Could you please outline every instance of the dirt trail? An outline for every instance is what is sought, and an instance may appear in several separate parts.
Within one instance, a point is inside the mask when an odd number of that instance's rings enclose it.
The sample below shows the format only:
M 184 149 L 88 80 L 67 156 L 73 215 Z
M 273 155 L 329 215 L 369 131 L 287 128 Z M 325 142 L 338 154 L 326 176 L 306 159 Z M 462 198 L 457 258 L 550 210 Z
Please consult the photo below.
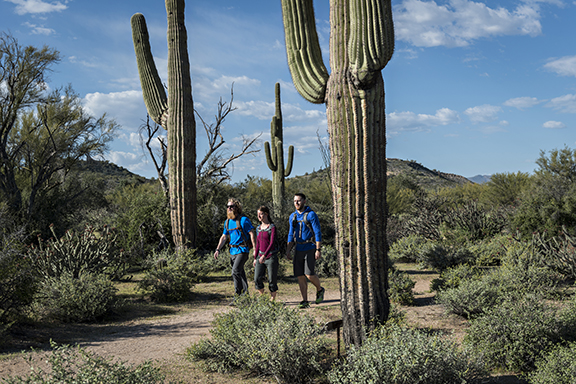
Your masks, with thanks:
M 203 306 L 186 313 L 169 315 L 150 319 L 126 322 L 119 324 L 77 324 L 63 325 L 41 330 L 26 330 L 26 339 L 31 340 L 36 349 L 44 349 L 48 347 L 47 341 L 51 338 L 59 344 L 78 344 L 90 351 L 102 356 L 114 357 L 130 364 L 138 364 L 148 360 L 169 360 L 180 354 L 184 354 L 187 347 L 209 334 L 211 323 L 216 313 L 222 313 L 233 308 L 224 304 Z M 2 354 L 0 354 L 0 377 L 27 375 L 30 371 L 30 367 L 24 358 L 18 355 L 2 359 Z M 338 291 L 328 291 L 321 306 L 334 305 L 338 303 L 340 299 Z M 297 298 L 286 298 L 286 305 L 295 307 L 298 303 Z M 38 352 L 39 355 L 47 352 Z

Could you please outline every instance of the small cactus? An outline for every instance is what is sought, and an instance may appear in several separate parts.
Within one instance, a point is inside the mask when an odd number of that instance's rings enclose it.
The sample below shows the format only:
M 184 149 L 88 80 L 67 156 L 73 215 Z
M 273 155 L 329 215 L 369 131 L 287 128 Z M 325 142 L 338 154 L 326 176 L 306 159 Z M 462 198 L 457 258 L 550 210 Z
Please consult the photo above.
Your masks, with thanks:
M 282 117 L 280 95 L 280 83 L 275 83 L 275 114 L 272 119 L 271 124 L 271 144 L 265 141 L 265 153 L 268 166 L 273 173 L 272 184 L 272 193 L 274 209 L 277 215 L 281 212 L 284 204 L 285 196 L 285 178 L 289 176 L 293 165 L 294 149 L 293 145 L 289 146 L 286 168 L 284 168 L 283 135 Z
M 169 191 L 173 240 L 178 250 L 195 246 L 196 240 L 197 205 L 196 200 L 196 130 L 192 92 L 192 86 L 187 47 L 187 37 L 184 19 L 184 0 L 165 0 L 168 22 L 168 96 L 158 75 L 150 48 L 148 33 L 144 16 L 139 13 L 133 15 L 131 21 L 134 46 L 143 93 L 144 100 L 149 114 L 156 123 L 167 129 L 168 147 Z

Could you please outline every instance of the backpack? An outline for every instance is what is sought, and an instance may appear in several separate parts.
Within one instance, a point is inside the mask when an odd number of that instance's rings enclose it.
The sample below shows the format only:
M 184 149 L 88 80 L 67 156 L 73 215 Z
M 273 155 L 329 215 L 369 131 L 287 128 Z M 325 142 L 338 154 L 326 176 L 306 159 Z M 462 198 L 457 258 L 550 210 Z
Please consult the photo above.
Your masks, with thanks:
M 277 227 L 272 223 L 270 223 L 269 227 L 266 229 L 261 229 L 260 225 L 256 228 L 258 236 L 261 231 L 269 232 L 269 238 L 271 235 L 271 230 L 274 226 L 275 229 L 276 227 L 274 240 L 271 252 L 269 253 L 272 255 L 277 253 L 280 252 L 281 248 L 280 237 L 278 227 Z
M 299 244 L 314 243 L 315 241 L 315 232 L 311 224 L 307 218 L 309 211 L 305 211 L 303 215 L 302 220 L 295 220 L 299 223 L 304 223 L 309 229 L 312 234 L 312 236 L 306 241 L 300 242 L 296 242 Z M 296 210 L 294 217 L 295 218 L 297 218 L 297 212 Z
M 229 232 L 230 231 L 236 230 L 240 229 L 241 236 L 243 240 L 243 242 L 239 245 L 232 245 L 230 246 L 234 248 L 243 247 L 248 247 L 250 250 L 253 246 L 252 242 L 247 239 L 248 236 L 245 234 L 244 230 L 241 225 L 241 218 L 245 216 L 242 216 L 242 217 L 235 219 L 236 224 L 236 228 L 229 229 L 229 221 L 232 219 L 227 219 L 225 223 L 225 228 L 227 228 Z

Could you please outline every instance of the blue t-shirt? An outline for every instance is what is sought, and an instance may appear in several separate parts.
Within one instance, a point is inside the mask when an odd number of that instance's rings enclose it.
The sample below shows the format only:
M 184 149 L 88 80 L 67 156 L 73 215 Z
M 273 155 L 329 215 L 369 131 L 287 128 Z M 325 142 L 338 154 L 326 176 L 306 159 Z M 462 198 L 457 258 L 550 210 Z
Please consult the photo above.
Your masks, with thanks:
M 290 215 L 289 222 L 288 242 L 296 242 L 296 251 L 307 251 L 316 248 L 316 242 L 320 242 L 322 239 L 319 219 L 316 213 L 310 209 L 310 207 L 306 206 L 304 211 L 300 213 L 296 211 Z M 306 219 L 312 227 L 313 231 L 304 223 L 303 219 L 306 212 L 307 214 Z
M 240 218 L 240 223 L 244 233 L 242 233 L 240 228 L 237 228 L 237 223 L 236 219 L 228 219 L 225 221 L 223 234 L 230 237 L 230 254 L 234 255 L 242 253 L 249 253 L 249 248 L 247 245 L 251 242 L 249 232 L 253 230 L 254 228 L 250 221 L 245 215 Z M 244 246 L 239 246 L 244 243 Z

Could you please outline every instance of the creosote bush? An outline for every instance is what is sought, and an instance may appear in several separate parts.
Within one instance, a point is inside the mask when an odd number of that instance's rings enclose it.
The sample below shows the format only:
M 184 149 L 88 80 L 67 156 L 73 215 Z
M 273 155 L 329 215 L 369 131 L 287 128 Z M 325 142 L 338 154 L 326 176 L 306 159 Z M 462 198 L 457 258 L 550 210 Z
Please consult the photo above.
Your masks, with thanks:
M 417 235 L 410 235 L 399 239 L 391 245 L 389 250 L 388 255 L 391 261 L 395 263 L 416 263 L 421 249 L 427 241 L 425 238 Z
M 26 358 L 31 367 L 31 374 L 24 376 L 15 376 L 3 378 L 3 382 L 7 384 L 74 384 L 78 383 L 89 384 L 99 384 L 103 383 L 110 384 L 157 384 L 164 383 L 164 375 L 148 361 L 136 366 L 129 366 L 121 361 L 112 362 L 112 359 L 108 359 L 87 351 L 81 347 L 74 348 L 67 345 L 59 346 L 51 342 L 52 350 L 48 358 L 48 363 L 51 368 L 50 372 L 45 372 L 42 368 L 34 367 L 33 357 Z
M 194 250 L 173 253 L 166 251 L 154 254 L 146 261 L 149 268 L 144 277 L 139 283 L 138 289 L 148 295 L 153 302 L 165 303 L 174 302 L 183 302 L 189 300 L 191 295 L 191 290 L 198 279 L 205 271 L 205 265 L 197 258 Z
M 209 371 L 228 372 L 237 369 L 246 370 L 258 375 L 273 376 L 281 383 L 308 383 L 322 371 L 320 364 L 327 351 L 327 340 L 321 335 L 322 329 L 310 315 L 303 315 L 298 311 L 284 306 L 280 303 L 273 302 L 264 297 L 257 298 L 244 295 L 237 301 L 237 309 L 229 313 L 217 314 L 212 324 L 211 338 L 202 340 L 188 348 L 188 357 L 193 360 L 202 361 L 205 369 Z
M 484 315 L 472 321 L 463 342 L 479 354 L 483 355 L 488 366 L 519 372 L 527 372 L 535 369 L 535 362 L 554 347 L 561 339 L 562 326 L 555 313 L 554 308 L 544 303 L 541 297 L 528 295 L 520 299 L 508 300 L 492 308 Z
M 576 343 L 572 343 L 567 345 L 560 345 L 551 350 L 542 358 L 536 362 L 536 370 L 527 375 L 529 384 L 574 384 L 576 377 Z
M 388 293 L 390 301 L 402 305 L 414 305 L 415 301 L 413 290 L 415 283 L 406 272 L 399 271 L 395 268 L 390 268 L 388 271 L 389 288 Z
M 457 383 L 472 383 L 488 375 L 481 360 L 458 348 L 456 343 L 440 336 L 409 328 L 393 326 L 382 327 L 373 332 L 361 347 L 351 347 L 344 361 L 336 364 L 328 374 L 328 380 L 332 384 L 377 383 L 396 384 L 434 384 Z
M 84 273 L 77 279 L 66 273 L 56 277 L 49 277 L 42 281 L 36 294 L 34 306 L 36 313 L 42 318 L 53 319 L 64 322 L 88 322 L 98 320 L 113 312 L 119 303 L 115 294 L 117 290 L 106 276 L 99 274 Z
M 322 257 L 316 261 L 316 265 L 315 270 L 317 274 L 321 277 L 335 277 L 339 276 L 339 262 L 337 252 L 335 248 L 330 245 L 324 245 L 322 248 Z

